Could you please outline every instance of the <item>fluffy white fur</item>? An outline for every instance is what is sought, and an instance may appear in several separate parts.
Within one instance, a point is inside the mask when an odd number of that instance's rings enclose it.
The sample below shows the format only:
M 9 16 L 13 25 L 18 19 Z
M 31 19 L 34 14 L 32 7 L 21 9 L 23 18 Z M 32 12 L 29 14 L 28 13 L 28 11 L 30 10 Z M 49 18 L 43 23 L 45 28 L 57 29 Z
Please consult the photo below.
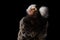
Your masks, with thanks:
M 34 8 L 36 9 L 34 10 L 38 10 L 36 8 L 36 4 L 31 4 L 26 10 L 27 13 L 29 13 L 29 9 L 30 10 Z
M 42 16 L 46 18 L 48 17 L 48 7 L 44 6 L 43 6 L 39 8 L 39 11 L 41 15 Z

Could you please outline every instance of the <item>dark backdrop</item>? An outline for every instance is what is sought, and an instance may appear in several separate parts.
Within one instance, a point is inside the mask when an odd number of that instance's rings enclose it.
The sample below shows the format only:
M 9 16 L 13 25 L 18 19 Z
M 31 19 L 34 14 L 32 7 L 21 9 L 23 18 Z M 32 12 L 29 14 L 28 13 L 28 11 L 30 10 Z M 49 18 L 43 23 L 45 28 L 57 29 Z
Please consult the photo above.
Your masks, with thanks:
M 6 39 L 6 40 L 17 40 L 17 35 L 19 30 L 19 22 L 21 20 L 21 18 L 26 15 L 26 12 L 25 12 L 26 9 L 30 4 L 37 4 L 39 8 L 40 6 L 44 5 L 47 6 L 49 8 L 49 18 L 48 18 L 48 21 L 49 21 L 49 26 L 48 26 L 48 36 L 47 36 L 47 40 L 60 40 L 57 38 L 59 36 L 59 33 L 60 31 L 59 31 L 59 28 L 60 27 L 58 22 L 59 22 L 59 17 L 58 16 L 60 16 L 60 15 L 57 15 L 60 14 L 59 12 L 60 12 L 60 9 L 59 9 L 60 8 L 59 5 L 60 5 L 60 1 L 57 0 L 5 0 L 3 1 L 3 0 L 1 1 L 1 5 L 0 5 L 0 11 L 1 12 L 0 15 L 1 15 L 1 17 L 0 20 L 2 21 L 0 22 L 2 25 L 0 25 L 0 27 L 3 27 L 1 28 L 2 31 L 0 31 L 1 35 L 0 35 L 2 37 L 0 40 L 5 40 Z M 2 14 L 2 15 L 1 15 Z
M 57 6 L 56 2 L 58 1 L 54 2 L 56 1 L 46 0 L 34 0 L 36 1 L 28 0 L 20 0 L 22 1 L 18 0 L 17 0 L 16 9 L 16 35 L 15 33 L 16 37 L 17 40 L 17 36 L 19 29 L 19 21 L 20 21 L 22 17 L 26 15 L 26 8 L 31 4 L 37 4 L 39 6 L 37 7 L 43 6 L 47 6 L 49 9 L 49 16 L 48 20 L 49 22 L 48 33 L 47 40 L 54 40 L 55 38 L 53 37 L 57 36 L 55 34 L 56 32 L 55 27 L 56 29 L 55 25 L 56 25 L 55 23 L 56 21 L 55 22 L 56 18 L 57 13 L 56 15 L 57 11 L 57 7 L 55 6 Z

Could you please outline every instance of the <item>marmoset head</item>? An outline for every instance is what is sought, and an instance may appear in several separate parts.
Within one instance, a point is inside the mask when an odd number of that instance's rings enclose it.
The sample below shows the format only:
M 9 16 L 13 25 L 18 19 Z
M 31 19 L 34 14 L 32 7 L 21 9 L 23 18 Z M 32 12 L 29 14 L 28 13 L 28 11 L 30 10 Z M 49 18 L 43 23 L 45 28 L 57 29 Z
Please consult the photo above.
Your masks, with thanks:
M 31 4 L 26 10 L 27 14 L 31 16 L 35 14 L 37 11 L 36 4 Z

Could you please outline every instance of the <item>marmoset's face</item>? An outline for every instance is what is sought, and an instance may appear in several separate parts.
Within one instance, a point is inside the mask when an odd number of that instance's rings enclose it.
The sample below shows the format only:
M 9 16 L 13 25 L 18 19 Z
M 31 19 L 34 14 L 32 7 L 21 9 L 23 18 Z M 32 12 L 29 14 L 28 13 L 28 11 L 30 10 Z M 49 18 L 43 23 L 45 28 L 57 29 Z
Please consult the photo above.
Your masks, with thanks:
M 29 15 L 33 15 L 37 12 L 37 8 L 30 8 L 28 15 L 29 13 Z

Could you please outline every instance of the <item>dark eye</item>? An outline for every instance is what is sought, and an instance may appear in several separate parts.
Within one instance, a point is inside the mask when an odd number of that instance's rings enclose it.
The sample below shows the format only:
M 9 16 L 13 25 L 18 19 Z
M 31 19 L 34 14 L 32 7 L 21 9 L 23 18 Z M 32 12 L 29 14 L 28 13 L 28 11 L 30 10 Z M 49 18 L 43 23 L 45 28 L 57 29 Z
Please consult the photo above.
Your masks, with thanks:
M 35 8 L 34 8 L 30 10 L 35 10 Z

